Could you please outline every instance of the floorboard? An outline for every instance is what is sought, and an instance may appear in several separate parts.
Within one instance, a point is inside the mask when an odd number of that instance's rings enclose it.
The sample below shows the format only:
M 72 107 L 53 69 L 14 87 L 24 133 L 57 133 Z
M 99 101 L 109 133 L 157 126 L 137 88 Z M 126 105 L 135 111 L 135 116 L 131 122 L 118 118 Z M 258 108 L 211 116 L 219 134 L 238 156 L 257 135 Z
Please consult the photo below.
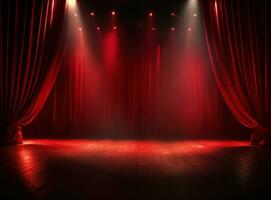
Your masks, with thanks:
M 220 199 L 253 198 L 262 199 L 271 198 L 270 190 L 271 174 L 271 149 L 250 146 L 248 142 L 242 141 L 189 140 L 180 141 L 165 141 L 147 140 L 143 141 L 131 140 L 25 140 L 23 145 L 0 147 L 0 190 L 2 199 L 104 199 Z

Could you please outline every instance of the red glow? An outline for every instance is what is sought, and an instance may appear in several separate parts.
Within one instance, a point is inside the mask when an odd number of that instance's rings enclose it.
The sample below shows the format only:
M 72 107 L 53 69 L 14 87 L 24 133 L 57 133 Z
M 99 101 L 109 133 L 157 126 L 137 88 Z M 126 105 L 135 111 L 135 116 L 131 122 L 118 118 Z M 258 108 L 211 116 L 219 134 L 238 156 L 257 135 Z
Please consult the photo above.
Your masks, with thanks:
M 151 13 L 150 11 L 149 16 L 152 17 L 153 15 L 152 11 Z
M 95 16 L 95 13 L 93 12 L 90 13 L 91 16 Z
M 130 167 L 133 166 L 138 166 L 139 157 L 142 169 L 142 173 L 149 172 L 153 173 L 178 175 L 184 173 L 193 173 L 206 170 L 206 169 L 201 161 L 203 155 L 210 156 L 224 150 L 249 146 L 248 142 L 240 141 L 214 141 L 210 140 L 180 141 L 173 141 L 167 142 L 148 140 L 136 141 L 138 140 L 52 140 L 26 140 L 20 153 L 19 166 L 18 164 L 19 170 L 25 177 L 29 187 L 35 189 L 43 183 L 43 179 L 40 175 L 41 170 L 40 166 L 45 159 L 34 154 L 36 152 L 26 147 L 35 145 L 43 147 L 45 149 L 52 150 L 53 156 L 61 158 L 66 158 L 67 156 L 75 161 L 80 161 L 80 157 L 83 155 L 88 155 L 92 165 L 101 168 L 106 168 L 112 170 L 120 169 L 121 165 L 122 172 L 126 170 L 138 170 L 138 167 Z M 193 160 L 188 159 L 188 157 L 193 158 Z M 185 162 L 181 161 L 185 158 Z M 110 167 L 108 167 L 108 163 L 110 163 Z
M 52 23 L 54 15 L 55 8 L 55 4 L 54 0 L 52 2 L 51 11 L 52 9 L 50 20 L 50 25 L 51 27 Z
M 110 74 L 114 71 L 117 65 L 118 61 L 118 41 L 117 32 L 113 31 L 112 31 L 107 34 L 107 35 L 104 42 L 105 42 L 104 45 L 105 49 L 104 50 L 105 54 L 106 66 Z M 116 29 L 117 27 L 113 28 Z
M 115 13 L 117 12 L 113 11 L 110 13 L 114 16 L 117 14 Z
M 187 32 L 188 25 L 181 30 L 172 22 L 167 28 L 167 34 L 160 35 L 162 28 L 156 23 L 154 11 L 148 10 L 145 14 L 145 22 L 139 20 L 137 26 L 143 30 L 138 36 L 139 41 L 131 45 L 127 42 L 135 35 L 122 37 L 123 26 L 119 23 L 118 19 L 122 12 L 117 13 L 115 17 L 111 16 L 112 8 L 107 13 L 107 22 L 105 26 L 99 22 L 93 27 L 94 35 L 90 38 L 86 38 L 86 26 L 80 33 L 77 28 L 84 23 L 81 18 L 76 20 L 72 15 L 74 21 L 73 25 L 74 37 L 83 36 L 82 44 L 89 50 L 83 51 L 76 40 L 74 46 L 78 48 L 76 57 L 69 60 L 71 69 L 80 64 L 80 66 L 71 77 L 71 83 L 65 87 L 65 97 L 59 97 L 59 89 L 55 89 L 52 103 L 54 107 L 54 120 L 69 123 L 77 130 L 81 129 L 85 132 L 98 129 L 97 134 L 109 129 L 108 136 L 114 135 L 116 129 L 121 130 L 128 129 L 132 132 L 142 126 L 142 132 L 149 134 L 148 129 L 157 130 L 161 129 L 161 135 L 167 132 L 183 129 L 189 134 L 194 134 L 194 127 L 200 127 L 195 125 L 205 121 L 215 124 L 212 117 L 207 118 L 205 113 L 219 113 L 211 111 L 219 108 L 212 109 L 208 92 L 211 84 L 207 85 L 208 77 L 207 68 L 194 67 L 190 72 L 185 66 L 204 65 L 199 62 L 195 64 L 197 56 L 194 51 L 190 50 L 191 58 L 182 63 L 180 57 L 186 57 L 187 51 L 184 47 L 189 40 L 185 38 L 186 34 L 194 36 L 193 32 Z M 90 66 L 95 66 L 98 79 L 92 74 L 87 76 L 84 70 Z M 92 21 L 101 14 L 95 8 L 96 17 L 90 17 L 90 12 L 94 10 L 88 10 L 87 17 Z M 61 110 L 69 110 L 69 117 L 61 118 Z M 177 38 L 182 38 L 181 42 L 170 43 Z M 174 89 L 174 94 L 178 93 L 178 102 L 172 93 Z M 171 19 L 171 10 L 165 14 Z M 169 65 L 172 71 L 163 70 Z M 107 37 L 110 31 L 115 36 Z M 50 111 L 49 107 L 45 107 L 44 112 Z M 181 79 L 179 78 L 181 73 L 186 75 Z M 157 113 L 161 113 L 163 117 L 159 118 Z M 66 105 L 62 105 L 63 100 L 67 101 Z M 88 51 L 91 56 L 84 56 Z M 193 10 L 190 14 L 190 20 L 193 15 Z M 184 70 L 179 74 L 179 68 Z M 150 11 L 153 17 L 148 16 Z M 73 62 L 79 63 L 74 66 Z M 74 84 L 76 89 L 71 88 Z M 90 91 L 90 87 L 95 88 Z M 159 48 L 161 45 L 161 53 Z
M 115 26 L 113 26 L 113 29 L 116 30 L 118 28 Z
M 80 31 L 82 31 L 82 28 L 80 27 L 77 29 Z
M 34 191 L 41 187 L 44 183 L 43 181 L 44 181 L 43 177 L 41 174 L 41 168 L 39 160 L 37 155 L 30 149 L 26 148 L 25 144 L 26 145 L 36 143 L 32 141 L 26 141 L 24 146 L 23 147 L 19 149 L 18 156 L 17 164 L 18 168 L 18 173 L 22 176 L 24 183 L 25 181 L 26 186 L 30 191 Z
M 218 15 L 218 11 L 217 2 L 215 0 L 215 9 L 216 17 Z

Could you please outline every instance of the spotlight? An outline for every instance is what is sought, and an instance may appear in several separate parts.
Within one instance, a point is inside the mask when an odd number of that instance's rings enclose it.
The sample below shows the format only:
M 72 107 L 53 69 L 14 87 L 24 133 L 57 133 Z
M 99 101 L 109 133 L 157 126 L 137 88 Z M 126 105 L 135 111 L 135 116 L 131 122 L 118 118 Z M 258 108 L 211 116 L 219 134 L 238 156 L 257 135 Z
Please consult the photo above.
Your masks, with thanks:
M 80 31 L 82 31 L 82 28 L 80 27 L 77 29 Z
M 173 12 L 171 12 L 171 16 L 175 16 L 175 13 Z
M 192 16 L 196 17 L 197 15 L 197 13 L 193 13 L 195 14 Z
M 175 27 L 173 27 L 172 26 L 171 31 L 175 31 Z
M 152 27 L 152 31 L 155 31 L 156 30 L 155 27 Z
M 74 13 L 74 16 L 77 17 L 78 15 L 78 13 Z
M 152 11 L 151 13 L 150 11 L 149 16 L 152 17 L 153 15 Z
M 67 2 L 68 6 L 73 8 L 73 6 L 74 8 L 76 4 L 76 0 L 67 0 Z
M 117 12 L 113 11 L 110 13 L 114 16 L 117 14 L 115 13 Z
M 113 29 L 116 30 L 118 28 L 115 26 L 113 26 Z
M 95 16 L 95 13 L 93 12 L 90 13 L 91 16 Z
M 191 31 L 192 29 L 190 27 L 186 30 Z
M 101 27 L 96 27 L 96 31 L 97 29 L 99 32 L 100 28 Z

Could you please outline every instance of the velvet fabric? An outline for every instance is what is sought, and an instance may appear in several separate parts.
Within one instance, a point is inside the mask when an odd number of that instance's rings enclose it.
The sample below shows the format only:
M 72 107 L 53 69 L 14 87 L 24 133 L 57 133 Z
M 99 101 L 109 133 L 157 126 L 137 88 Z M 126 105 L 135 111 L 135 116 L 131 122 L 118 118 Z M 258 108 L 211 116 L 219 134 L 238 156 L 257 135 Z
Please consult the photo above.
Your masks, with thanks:
M 110 15 L 110 10 L 103 12 L 101 7 L 95 8 L 95 16 L 90 16 L 87 1 L 77 1 L 78 7 L 68 7 L 65 41 L 67 41 L 68 46 L 57 81 L 44 107 L 38 116 L 29 127 L 29 135 L 44 137 L 57 137 L 64 138 L 68 137 L 115 138 L 156 138 L 205 137 L 212 135 L 221 136 L 225 127 L 234 132 L 230 126 L 239 128 L 236 121 L 237 126 L 231 122 L 235 120 L 221 98 L 211 71 L 200 19 L 193 16 L 195 11 L 183 6 L 183 16 L 173 17 L 165 13 L 157 13 L 161 18 L 144 15 L 144 23 L 139 23 L 135 20 L 139 13 L 129 15 L 124 11 L 133 12 L 132 7 L 116 8 L 119 13 L 115 16 Z M 192 31 L 187 30 L 185 22 L 191 23 Z M 174 21 L 176 30 L 170 30 Z M 97 25 L 101 27 L 97 30 Z M 114 24 L 117 28 L 113 29 Z
M 32 121 L 42 108 L 54 84 L 59 69 L 61 58 L 61 53 L 57 53 L 60 41 L 65 11 L 65 1 L 47 0 L 10 0 L 0 2 L 0 142 L 9 144 L 18 143 L 22 143 L 22 137 L 21 126 L 27 125 Z
M 251 1 L 233 0 L 226 1 L 220 0 L 202 0 L 201 4 L 206 42 L 207 45 L 213 73 L 220 91 L 228 107 L 240 123 L 249 128 L 254 129 L 251 139 L 253 144 L 267 144 L 270 140 L 270 115 L 271 108 L 270 104 L 271 86 L 270 75 L 271 71 L 270 62 L 270 40 L 271 34 L 270 13 L 271 5 L 270 1 L 265 0 L 261 1 L 249 0 Z

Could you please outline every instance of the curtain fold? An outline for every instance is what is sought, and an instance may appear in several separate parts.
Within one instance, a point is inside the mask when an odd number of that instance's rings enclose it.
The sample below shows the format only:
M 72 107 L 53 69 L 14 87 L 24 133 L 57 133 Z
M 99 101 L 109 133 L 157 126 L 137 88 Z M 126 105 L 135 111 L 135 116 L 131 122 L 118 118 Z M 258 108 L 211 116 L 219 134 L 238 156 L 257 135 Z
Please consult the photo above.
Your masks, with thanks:
M 65 11 L 65 1 L 47 0 L 24 0 L 20 1 L 14 0 L 0 2 L 0 95 L 0 142 L 9 144 L 22 142 L 21 126 L 29 124 L 37 115 L 43 106 L 54 84 L 59 68 L 62 55 L 59 51 L 59 47 Z
M 259 1 L 253 0 L 249 1 L 235 0 L 224 1 L 222 0 L 202 0 L 201 5 L 206 42 L 208 49 L 212 70 L 220 91 L 228 107 L 240 123 L 249 128 L 254 129 L 251 138 L 252 144 L 265 144 L 270 142 L 270 125 L 271 119 L 270 114 L 270 89 L 271 81 L 269 77 L 271 71 L 270 64 L 270 39 L 271 35 L 270 12 L 270 1 L 266 0 Z
M 74 12 L 67 12 L 66 40 L 68 44 L 68 50 L 54 88 L 44 107 L 37 118 L 30 125 L 28 131 L 30 137 L 42 130 L 41 136 L 67 138 L 65 137 L 108 138 L 157 138 L 203 137 L 208 137 L 224 133 L 228 124 L 237 129 L 239 124 L 232 123 L 233 118 L 226 108 L 213 79 L 211 70 L 208 66 L 208 55 L 204 47 L 205 43 L 202 32 L 199 20 L 195 17 L 192 18 L 193 31 L 184 31 L 182 22 L 189 17 L 176 18 L 180 24 L 176 25 L 176 30 L 172 31 L 168 25 L 155 30 L 151 29 L 156 25 L 150 16 L 146 21 L 146 25 L 135 26 L 135 19 L 116 17 L 118 30 L 114 30 L 110 20 L 99 24 L 103 27 L 96 31 L 97 23 L 104 17 L 102 13 L 96 16 L 95 20 L 82 10 L 75 17 Z M 88 8 L 85 1 L 78 1 L 78 8 Z M 184 16 L 193 16 L 194 12 L 184 13 Z M 229 121 L 224 124 L 225 118 Z

